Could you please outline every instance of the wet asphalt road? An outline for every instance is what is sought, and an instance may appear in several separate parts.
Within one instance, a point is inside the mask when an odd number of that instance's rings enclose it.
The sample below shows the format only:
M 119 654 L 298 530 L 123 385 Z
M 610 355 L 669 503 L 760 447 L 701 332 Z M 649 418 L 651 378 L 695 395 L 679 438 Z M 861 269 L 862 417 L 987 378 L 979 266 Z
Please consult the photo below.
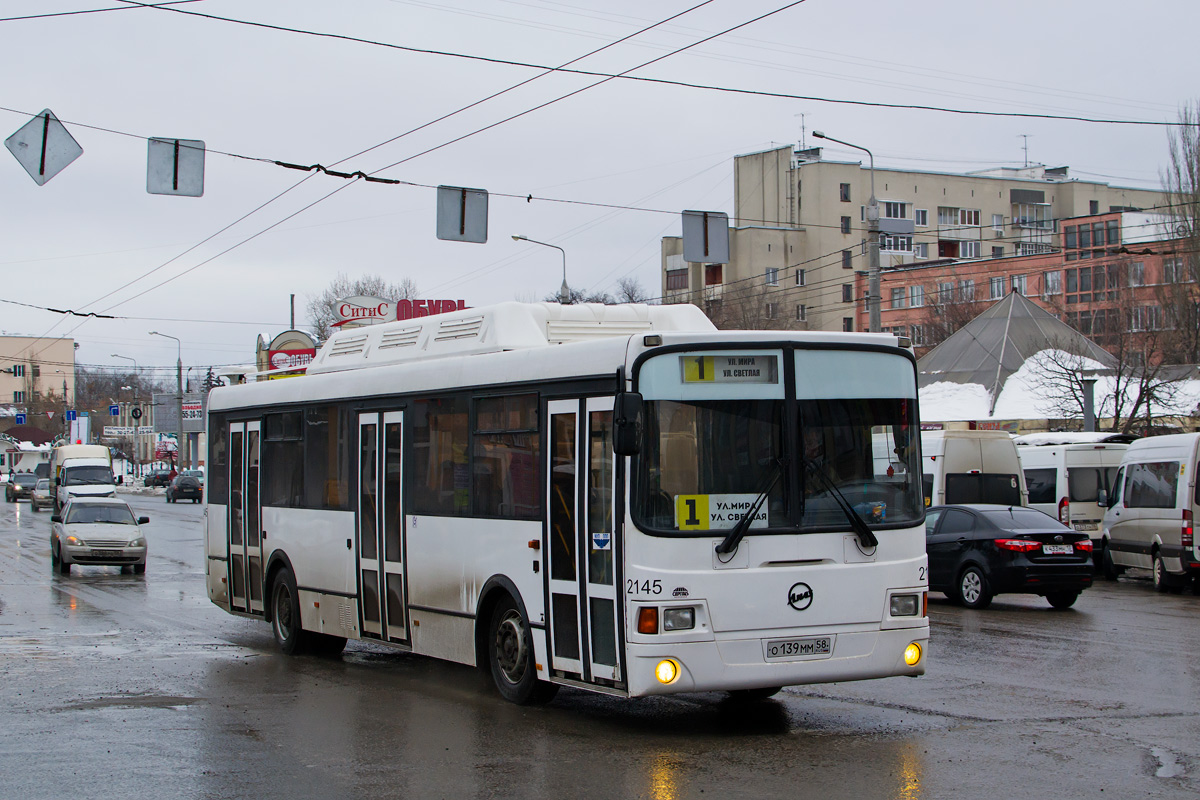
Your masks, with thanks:
M 808 797 L 831 798 L 1176 798 L 1200 796 L 1200 596 L 1156 595 L 1144 578 L 1097 584 L 1068 612 L 1054 612 L 1038 597 L 1000 596 L 987 611 L 967 611 L 933 595 L 930 611 L 933 631 L 927 676 L 789 689 L 771 701 L 739 708 L 712 694 L 626 701 L 565 689 L 549 707 L 525 710 L 503 702 L 473 670 L 352 641 L 342 659 L 286 658 L 277 651 L 266 623 L 229 616 L 209 603 L 204 592 L 200 505 L 167 505 L 161 497 L 127 496 L 138 514 L 149 514 L 150 559 L 146 576 L 121 575 L 115 567 L 74 567 L 69 577 L 51 573 L 48 512 L 33 513 L 27 503 L 0 505 L 0 798 L 463 798 L 467 797 L 596 798 Z

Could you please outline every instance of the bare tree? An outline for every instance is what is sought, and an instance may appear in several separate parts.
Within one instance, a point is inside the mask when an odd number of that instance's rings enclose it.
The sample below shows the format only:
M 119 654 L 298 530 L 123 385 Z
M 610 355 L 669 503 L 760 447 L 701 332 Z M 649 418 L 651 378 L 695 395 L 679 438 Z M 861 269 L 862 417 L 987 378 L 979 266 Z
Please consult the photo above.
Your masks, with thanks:
M 1169 164 L 1162 177 L 1170 229 L 1165 235 L 1174 239 L 1176 246 L 1174 253 L 1167 254 L 1166 272 L 1158 293 L 1167 329 L 1171 331 L 1169 348 L 1175 360 L 1190 363 L 1200 363 L 1200 100 L 1184 106 L 1179 113 L 1179 123 L 1173 130 L 1169 145 Z
M 924 286 L 925 313 L 921 321 L 924 333 L 923 348 L 935 347 L 988 309 L 992 303 L 976 299 L 974 279 L 967 279 L 969 283 L 960 282 L 955 286 L 944 289 L 940 286 Z M 955 276 L 951 272 L 950 279 Z
M 783 304 L 777 294 L 764 284 L 750 285 L 743 282 L 724 287 L 720 299 L 706 300 L 704 310 L 717 328 L 728 330 L 776 330 L 789 328 L 789 322 L 782 310 Z
M 621 301 L 616 300 L 607 292 L 590 291 L 580 288 L 569 288 L 569 298 L 566 304 L 570 305 L 584 303 L 597 303 L 611 305 Z M 557 292 L 541 298 L 543 302 L 556 303 L 562 300 Z
M 319 343 L 325 341 L 332 331 L 332 324 L 337 318 L 336 308 L 339 301 L 352 296 L 364 296 L 377 297 L 394 302 L 403 299 L 415 299 L 418 295 L 416 284 L 407 276 L 396 283 L 389 282 L 379 275 L 366 275 L 352 280 L 345 273 L 339 273 L 318 296 L 308 296 L 307 309 L 311 331 Z
M 637 279 L 631 276 L 625 276 L 618 281 L 617 296 L 617 302 L 622 303 L 646 303 L 652 299 L 651 295 L 640 283 Z

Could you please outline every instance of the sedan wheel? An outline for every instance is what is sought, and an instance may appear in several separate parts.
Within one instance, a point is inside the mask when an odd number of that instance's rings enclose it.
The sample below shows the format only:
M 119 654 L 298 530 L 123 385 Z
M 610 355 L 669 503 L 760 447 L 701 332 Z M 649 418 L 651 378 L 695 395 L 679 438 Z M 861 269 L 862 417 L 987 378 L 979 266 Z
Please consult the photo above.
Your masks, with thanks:
M 1051 606 L 1056 609 L 1065 609 L 1071 607 L 1079 597 L 1079 593 L 1065 592 L 1048 594 L 1046 597 Z
M 962 604 L 968 608 L 979 609 L 985 608 L 990 604 L 992 597 L 986 578 L 978 566 L 968 566 L 960 576 L 958 583 L 958 595 Z

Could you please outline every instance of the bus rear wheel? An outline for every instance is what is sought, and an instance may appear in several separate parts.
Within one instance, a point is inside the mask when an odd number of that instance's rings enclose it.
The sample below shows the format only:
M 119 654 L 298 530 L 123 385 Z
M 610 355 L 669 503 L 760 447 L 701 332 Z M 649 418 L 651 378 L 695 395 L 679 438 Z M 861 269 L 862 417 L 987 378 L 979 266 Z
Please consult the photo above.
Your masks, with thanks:
M 559 686 L 538 680 L 530 633 L 526 622 L 516 604 L 511 598 L 506 598 L 493 609 L 488 631 L 488 661 L 493 680 L 502 698 L 520 705 L 545 704 L 554 698 Z
M 272 629 L 275 638 L 282 651 L 288 655 L 296 655 L 305 651 L 306 637 L 301 625 L 299 601 L 294 578 L 289 569 L 284 568 L 277 572 L 272 585 L 271 595 Z

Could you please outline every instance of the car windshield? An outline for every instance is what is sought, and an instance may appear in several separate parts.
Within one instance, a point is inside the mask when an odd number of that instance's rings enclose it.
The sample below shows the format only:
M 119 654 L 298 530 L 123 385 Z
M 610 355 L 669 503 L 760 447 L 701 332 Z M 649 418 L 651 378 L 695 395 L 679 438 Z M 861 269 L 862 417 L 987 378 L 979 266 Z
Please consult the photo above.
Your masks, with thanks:
M 103 466 L 81 466 L 66 468 L 65 473 L 66 478 L 64 482 L 70 485 L 109 485 L 114 483 L 114 477 L 111 469 Z
M 983 516 L 999 528 L 1010 530 L 1052 530 L 1061 528 L 1067 529 L 1052 517 L 1035 509 L 1014 507 L 1003 510 L 994 510 L 982 512 Z
M 35 489 L 39 491 L 48 491 L 49 487 L 49 479 L 38 479 Z
M 183 470 L 181 474 L 186 477 L 203 478 L 203 472 L 199 470 Z
M 35 485 L 38 479 L 35 475 L 28 473 L 14 475 L 14 482 L 23 486 L 31 486 Z
M 130 508 L 124 504 L 109 503 L 97 504 L 81 504 L 73 505 L 69 508 L 65 522 L 70 524 L 85 523 L 104 523 L 128 525 L 134 525 L 135 521 Z

